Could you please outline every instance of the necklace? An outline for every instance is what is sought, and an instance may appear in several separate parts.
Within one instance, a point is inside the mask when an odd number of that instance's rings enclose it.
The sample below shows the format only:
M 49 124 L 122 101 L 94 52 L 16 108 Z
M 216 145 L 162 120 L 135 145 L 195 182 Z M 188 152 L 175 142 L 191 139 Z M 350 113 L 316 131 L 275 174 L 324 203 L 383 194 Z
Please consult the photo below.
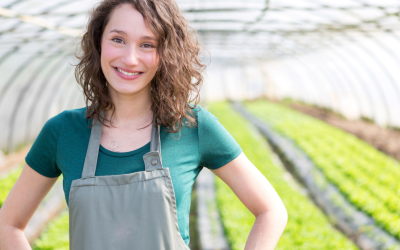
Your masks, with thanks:
M 118 145 L 117 141 L 112 137 L 108 131 L 107 126 L 105 126 L 107 134 L 109 135 L 112 140 L 108 143 L 108 148 L 113 151 L 117 152 L 121 150 L 122 145 L 135 135 L 138 130 L 136 128 L 136 130 L 130 137 L 125 140 L 122 144 Z M 147 117 L 145 121 L 143 122 L 142 127 L 144 124 L 148 119 L 152 113 L 150 113 Z M 111 146 L 115 145 L 114 146 L 114 147 Z

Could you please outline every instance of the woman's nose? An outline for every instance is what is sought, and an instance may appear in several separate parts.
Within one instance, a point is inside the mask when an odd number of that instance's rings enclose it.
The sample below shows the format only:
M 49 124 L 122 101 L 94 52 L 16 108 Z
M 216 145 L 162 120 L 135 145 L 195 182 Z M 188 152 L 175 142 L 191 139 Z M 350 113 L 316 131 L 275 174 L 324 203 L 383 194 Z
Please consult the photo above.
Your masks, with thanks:
M 139 62 L 139 56 L 140 58 L 139 51 L 134 47 L 136 46 L 129 46 L 125 52 L 126 52 L 125 55 L 122 56 L 122 62 L 128 66 L 133 66 L 138 64 Z

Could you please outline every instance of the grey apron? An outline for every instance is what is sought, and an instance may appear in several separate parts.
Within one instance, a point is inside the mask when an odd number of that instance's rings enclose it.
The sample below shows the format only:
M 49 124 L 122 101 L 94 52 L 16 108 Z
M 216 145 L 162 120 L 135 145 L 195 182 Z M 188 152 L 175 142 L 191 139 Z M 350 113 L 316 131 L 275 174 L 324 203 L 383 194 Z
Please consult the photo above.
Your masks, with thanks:
M 152 126 L 150 152 L 144 155 L 145 171 L 119 175 L 95 176 L 102 126 L 101 122 L 96 122 L 92 128 L 81 179 L 74 180 L 71 185 L 69 200 L 70 250 L 129 250 L 135 249 L 146 250 L 190 250 L 182 238 L 179 231 L 177 219 L 176 201 L 172 182 L 168 168 L 163 168 L 161 158 L 160 126 Z

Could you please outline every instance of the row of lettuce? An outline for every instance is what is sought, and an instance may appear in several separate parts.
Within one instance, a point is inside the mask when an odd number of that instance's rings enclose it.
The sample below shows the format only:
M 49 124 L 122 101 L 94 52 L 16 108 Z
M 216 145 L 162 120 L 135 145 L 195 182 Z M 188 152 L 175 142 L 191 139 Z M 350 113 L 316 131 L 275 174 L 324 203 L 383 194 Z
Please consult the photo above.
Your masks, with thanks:
M 32 249 L 35 250 L 69 250 L 69 215 L 68 210 L 65 210 L 56 218 L 49 223 L 47 227 L 37 240 L 35 240 Z
M 400 164 L 392 158 L 380 152 L 368 144 L 354 136 L 321 121 L 277 104 L 262 100 L 244 103 L 246 108 L 253 114 L 265 121 L 277 132 L 295 141 L 297 145 L 305 151 L 313 162 L 320 168 L 331 183 L 335 184 L 353 205 L 373 218 L 381 227 L 394 236 L 400 239 Z
M 287 249 L 305 249 L 309 250 L 316 249 L 357 249 L 357 247 L 348 239 L 332 227 L 325 216 L 309 199 L 292 186 L 285 181 L 283 170 L 275 165 L 271 159 L 271 153 L 265 141 L 249 123 L 235 111 L 232 108 L 228 103 L 214 103 L 209 106 L 209 110 L 214 114 L 240 145 L 246 155 L 249 159 L 270 182 L 278 193 L 283 201 L 288 212 L 289 216 L 288 222 L 281 238 L 276 248 L 280 250 Z M 248 235 L 255 220 L 255 218 L 241 202 L 226 184 L 217 177 L 216 182 L 217 202 L 226 236 L 230 244 L 232 250 L 244 249 Z

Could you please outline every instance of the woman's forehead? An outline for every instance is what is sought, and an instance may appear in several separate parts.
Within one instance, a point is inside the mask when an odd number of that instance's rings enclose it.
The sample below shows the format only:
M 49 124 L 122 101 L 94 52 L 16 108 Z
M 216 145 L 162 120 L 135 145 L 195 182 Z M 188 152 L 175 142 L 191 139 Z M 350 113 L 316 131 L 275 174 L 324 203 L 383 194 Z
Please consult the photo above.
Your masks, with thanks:
M 110 18 L 105 28 L 104 32 L 108 34 L 114 32 L 118 33 L 122 35 L 139 35 L 145 37 L 156 37 L 149 28 L 142 14 L 138 11 L 130 4 L 122 4 L 115 8 L 111 14 Z

